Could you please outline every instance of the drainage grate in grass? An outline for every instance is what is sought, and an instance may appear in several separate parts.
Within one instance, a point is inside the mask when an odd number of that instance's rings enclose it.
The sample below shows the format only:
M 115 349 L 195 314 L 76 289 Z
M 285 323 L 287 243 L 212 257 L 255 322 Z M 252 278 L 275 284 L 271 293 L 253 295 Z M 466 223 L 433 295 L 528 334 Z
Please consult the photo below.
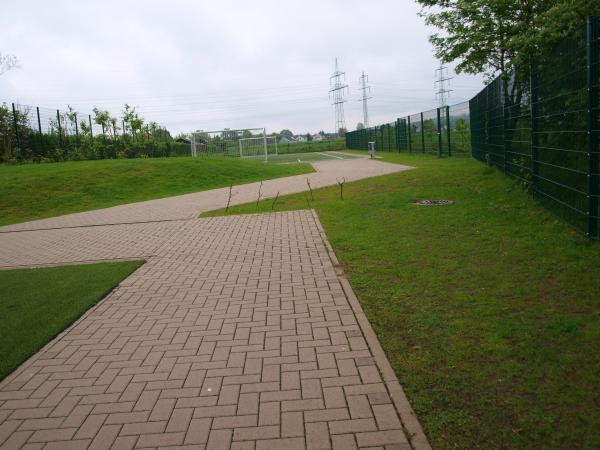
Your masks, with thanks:
M 413 200 L 412 203 L 419 206 L 441 206 L 450 205 L 454 203 L 452 200 L 441 199 L 437 199 L 435 200 Z

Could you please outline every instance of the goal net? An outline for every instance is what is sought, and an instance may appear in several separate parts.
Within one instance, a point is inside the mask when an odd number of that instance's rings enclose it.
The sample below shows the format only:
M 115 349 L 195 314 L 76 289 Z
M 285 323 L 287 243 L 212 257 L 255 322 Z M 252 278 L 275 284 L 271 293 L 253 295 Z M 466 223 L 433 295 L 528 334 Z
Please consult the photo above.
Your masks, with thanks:
M 277 149 L 277 143 L 274 137 L 267 136 L 264 128 L 250 128 L 246 129 L 233 130 L 227 129 L 215 131 L 198 131 L 191 133 L 191 154 L 193 157 L 204 156 L 221 156 L 260 159 L 268 160 L 269 153 L 276 153 Z
M 265 137 L 253 137 L 241 138 L 239 141 L 240 157 L 245 158 L 252 158 L 259 159 L 265 157 L 265 145 L 266 147 L 266 155 L 278 154 L 277 140 L 276 136 L 267 136 Z

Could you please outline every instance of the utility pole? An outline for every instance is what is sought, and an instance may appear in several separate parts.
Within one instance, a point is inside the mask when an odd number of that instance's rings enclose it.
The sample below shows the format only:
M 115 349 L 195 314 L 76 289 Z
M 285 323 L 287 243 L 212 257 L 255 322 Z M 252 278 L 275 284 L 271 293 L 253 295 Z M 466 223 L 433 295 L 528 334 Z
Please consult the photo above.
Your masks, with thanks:
M 367 90 L 370 95 L 371 90 L 370 86 L 367 85 L 368 81 L 368 77 L 363 70 L 362 75 L 359 79 L 360 86 L 360 90 L 362 90 L 362 99 L 361 99 L 363 106 L 363 123 L 366 129 L 369 127 L 369 123 L 368 110 L 367 100 L 373 97 L 367 96 Z
M 337 56 L 335 59 L 335 67 L 334 72 L 330 78 L 330 88 L 329 92 L 335 112 L 335 130 L 337 134 L 340 129 L 346 129 L 345 123 L 343 102 L 346 102 L 344 95 L 348 91 L 348 86 L 345 82 L 345 72 L 340 72 L 338 65 Z
M 435 70 L 435 79 L 434 86 L 436 90 L 436 97 L 438 100 L 440 109 L 448 105 L 448 101 L 449 94 L 452 90 L 450 88 L 449 81 L 453 78 L 448 76 L 448 71 L 447 67 L 440 63 L 439 68 Z

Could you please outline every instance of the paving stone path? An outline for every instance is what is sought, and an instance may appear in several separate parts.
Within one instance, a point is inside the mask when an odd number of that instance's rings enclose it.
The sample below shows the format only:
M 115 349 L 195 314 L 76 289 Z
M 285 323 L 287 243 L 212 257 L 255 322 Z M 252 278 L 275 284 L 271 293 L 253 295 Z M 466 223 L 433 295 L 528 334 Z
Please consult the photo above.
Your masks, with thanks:
M 43 448 L 54 449 L 89 448 L 343 449 L 362 448 L 410 449 L 430 447 L 381 348 L 328 243 L 314 210 L 290 212 L 4 233 L 0 237 L 0 266 L 53 264 L 141 257 L 148 261 L 89 312 L 0 383 L 0 448 Z

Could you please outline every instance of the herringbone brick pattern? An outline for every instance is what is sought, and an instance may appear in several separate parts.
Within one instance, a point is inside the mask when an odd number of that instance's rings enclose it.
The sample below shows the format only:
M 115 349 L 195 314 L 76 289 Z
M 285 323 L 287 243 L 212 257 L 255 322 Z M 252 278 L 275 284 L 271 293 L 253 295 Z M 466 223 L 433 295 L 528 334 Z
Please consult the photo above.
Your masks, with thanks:
M 93 309 L 0 384 L 0 445 L 4 448 L 177 448 L 294 449 L 410 448 L 381 370 L 342 284 L 312 211 L 294 212 L 93 228 L 15 233 L 27 237 L 40 257 L 29 257 L 26 243 L 1 251 L 4 264 L 61 262 L 143 255 L 148 261 Z

